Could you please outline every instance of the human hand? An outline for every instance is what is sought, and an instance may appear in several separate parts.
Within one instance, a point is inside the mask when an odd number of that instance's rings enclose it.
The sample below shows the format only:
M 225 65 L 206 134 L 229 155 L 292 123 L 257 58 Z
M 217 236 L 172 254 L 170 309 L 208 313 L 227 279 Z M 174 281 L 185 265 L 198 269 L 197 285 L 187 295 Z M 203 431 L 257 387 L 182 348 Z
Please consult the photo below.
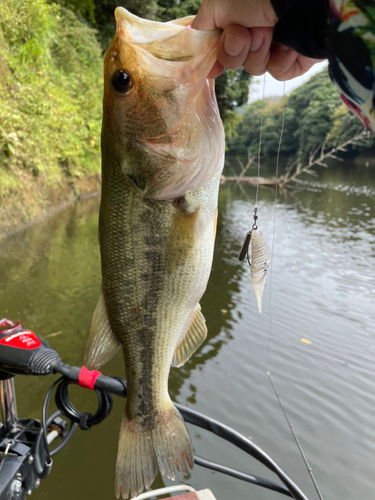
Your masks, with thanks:
M 273 29 L 278 19 L 270 1 L 271 0 L 204 0 L 192 24 L 193 29 L 209 30 L 219 28 L 223 30 L 218 46 L 217 61 L 210 73 L 208 78 L 215 78 L 223 72 L 224 67 L 232 69 L 239 69 L 242 65 L 250 74 L 258 76 L 263 74 L 267 71 L 275 78 L 282 81 L 289 80 L 305 73 L 319 60 L 306 57 L 290 48 L 272 41 Z

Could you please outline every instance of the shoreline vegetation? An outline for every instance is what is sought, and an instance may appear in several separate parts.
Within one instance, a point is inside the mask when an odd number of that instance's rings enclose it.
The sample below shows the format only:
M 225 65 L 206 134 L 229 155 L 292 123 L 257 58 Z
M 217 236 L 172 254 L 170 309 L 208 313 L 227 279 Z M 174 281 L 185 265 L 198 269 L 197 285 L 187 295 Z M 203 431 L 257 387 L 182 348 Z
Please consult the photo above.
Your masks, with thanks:
M 100 192 L 100 135 L 102 107 L 102 60 L 104 51 L 114 32 L 114 8 L 120 3 L 136 15 L 163 21 L 196 13 L 200 4 L 200 0 L 122 0 L 64 0 L 0 0 L 0 239 L 45 216 L 75 199 Z M 355 116 L 349 113 L 341 101 L 325 70 L 315 76 L 288 96 L 246 104 L 251 90 L 251 77 L 244 71 L 227 70 L 216 81 L 217 98 L 226 131 L 228 154 L 234 156 L 257 155 L 262 122 L 262 138 L 261 157 L 267 159 L 277 155 L 281 127 L 284 120 L 284 133 L 280 153 L 284 158 L 292 158 L 287 165 L 308 165 L 311 154 L 323 146 L 329 151 L 359 133 L 363 126 Z M 372 137 L 364 144 L 351 144 L 339 153 L 345 157 L 355 155 L 366 147 L 375 148 L 375 142 Z M 270 185 L 276 179 L 265 179 L 263 184 Z M 229 181 L 231 174 L 227 170 L 224 179 Z M 284 177 L 288 172 L 279 172 Z
M 0 235 L 4 235 L 45 215 L 56 206 L 99 189 L 100 155 L 99 139 L 100 135 L 102 79 L 102 51 L 93 29 L 70 10 L 62 6 L 41 0 L 10 0 L 0 3 L 0 61 L 2 77 L 0 81 Z
M 299 157 L 285 168 L 285 174 L 277 177 L 264 178 L 255 176 L 250 177 L 245 174 L 255 161 L 257 157 L 248 153 L 248 162 L 244 165 L 240 158 L 236 157 L 237 161 L 241 167 L 241 171 L 239 175 L 227 176 L 222 175 L 221 180 L 221 184 L 230 181 L 234 181 L 238 183 L 246 183 L 252 185 L 262 185 L 272 187 L 278 187 L 283 188 L 291 182 L 298 182 L 297 176 L 305 173 L 313 176 L 317 176 L 316 171 L 311 169 L 314 167 L 321 167 L 328 168 L 327 160 L 343 161 L 339 154 L 348 152 L 348 147 L 357 147 L 366 148 L 371 138 L 370 133 L 364 126 L 361 131 L 339 145 L 326 150 L 326 142 L 311 152 L 308 159 L 308 163 L 304 164 Z

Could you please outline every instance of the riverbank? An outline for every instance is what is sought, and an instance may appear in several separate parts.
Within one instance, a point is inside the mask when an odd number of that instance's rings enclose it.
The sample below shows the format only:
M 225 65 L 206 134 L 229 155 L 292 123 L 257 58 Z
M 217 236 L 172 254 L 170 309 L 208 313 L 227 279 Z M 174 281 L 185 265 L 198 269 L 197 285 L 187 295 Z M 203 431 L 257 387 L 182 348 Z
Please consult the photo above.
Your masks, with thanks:
M 0 241 L 4 239 L 8 236 L 61 210 L 71 203 L 76 200 L 99 195 L 101 184 L 99 174 L 93 174 L 80 179 L 73 180 L 66 178 L 62 178 L 56 185 L 49 185 L 42 181 L 25 181 L 22 187 L 8 194 L 5 200 L 3 199 L 0 205 Z
M 52 213 L 73 200 L 100 192 L 100 139 L 102 90 L 103 86 L 102 69 L 102 51 L 94 30 L 77 15 L 66 7 L 43 0 L 11 0 L 0 3 L 0 239 L 11 233 Z

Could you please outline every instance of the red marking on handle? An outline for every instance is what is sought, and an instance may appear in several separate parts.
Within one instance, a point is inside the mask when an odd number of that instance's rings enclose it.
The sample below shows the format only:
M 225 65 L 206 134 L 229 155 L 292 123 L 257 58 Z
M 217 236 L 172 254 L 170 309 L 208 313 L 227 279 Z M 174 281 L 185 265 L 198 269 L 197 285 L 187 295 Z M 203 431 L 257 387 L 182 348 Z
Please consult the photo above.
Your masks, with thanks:
M 102 373 L 96 370 L 89 370 L 84 366 L 83 366 L 80 371 L 78 378 L 78 382 L 81 387 L 86 388 L 92 390 L 94 390 L 95 383 L 97 379 Z
M 8 346 L 15 348 L 26 350 L 31 350 L 39 348 L 42 345 L 39 339 L 35 334 L 35 333 L 30 330 L 26 330 L 7 336 L 0 340 L 0 344 Z

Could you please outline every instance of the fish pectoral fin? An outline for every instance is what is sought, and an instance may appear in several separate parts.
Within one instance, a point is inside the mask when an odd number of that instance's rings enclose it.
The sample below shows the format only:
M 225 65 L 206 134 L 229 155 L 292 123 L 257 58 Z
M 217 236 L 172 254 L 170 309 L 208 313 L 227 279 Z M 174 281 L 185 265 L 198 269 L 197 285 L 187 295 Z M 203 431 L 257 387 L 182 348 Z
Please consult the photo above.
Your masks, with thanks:
M 85 364 L 88 369 L 98 369 L 109 361 L 117 352 L 121 346 L 121 344 L 114 335 L 109 322 L 105 303 L 102 291 L 100 297 L 93 315 L 85 356 Z
M 200 305 L 198 304 L 196 311 L 186 334 L 175 350 L 172 363 L 172 367 L 180 367 L 187 361 L 203 342 L 207 336 L 207 328 L 205 319 L 201 311 Z

